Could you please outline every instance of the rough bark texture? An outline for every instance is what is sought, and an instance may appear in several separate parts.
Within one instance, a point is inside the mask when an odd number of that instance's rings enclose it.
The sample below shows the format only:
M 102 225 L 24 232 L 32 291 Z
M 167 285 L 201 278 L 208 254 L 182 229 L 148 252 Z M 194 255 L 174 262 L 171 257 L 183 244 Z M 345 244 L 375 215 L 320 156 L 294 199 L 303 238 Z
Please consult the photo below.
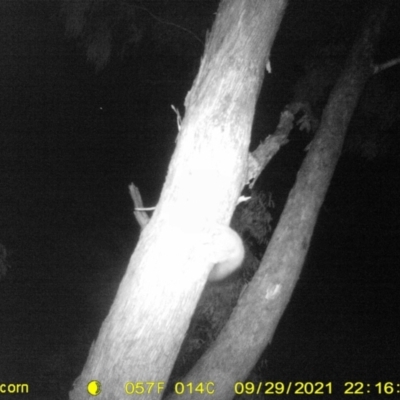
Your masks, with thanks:
M 110 311 L 101 328 L 97 339 L 90 350 L 87 362 L 70 395 L 73 400 L 91 398 L 86 389 L 87 383 L 94 378 L 102 383 L 102 399 L 125 398 L 125 383 L 130 382 L 167 382 L 171 370 L 198 300 L 211 269 L 218 260 L 214 258 L 225 244 L 220 241 L 218 226 L 228 224 L 238 196 L 246 179 L 247 155 L 255 106 L 272 44 L 281 19 L 286 0 L 223 0 L 220 6 L 214 26 L 206 45 L 205 55 L 197 78 L 185 102 L 187 111 L 178 136 L 177 147 L 172 159 L 159 204 L 150 222 L 143 231 Z M 146 393 L 146 398 L 157 399 L 164 393 L 157 385 Z
M 214 398 L 227 399 L 234 397 L 235 382 L 243 382 L 272 338 L 277 325 L 290 298 L 300 273 L 309 245 L 319 210 L 323 201 L 340 154 L 347 127 L 365 83 L 372 73 L 372 58 L 384 14 L 385 4 L 380 3 L 380 8 L 372 10 L 360 38 L 356 41 L 345 68 L 332 93 L 322 118 L 321 124 L 298 175 L 296 183 L 289 196 L 286 206 L 257 273 L 242 295 L 229 321 L 214 344 L 185 378 L 183 382 L 213 382 Z M 203 398 L 204 394 L 193 393 L 179 396 L 179 400 Z

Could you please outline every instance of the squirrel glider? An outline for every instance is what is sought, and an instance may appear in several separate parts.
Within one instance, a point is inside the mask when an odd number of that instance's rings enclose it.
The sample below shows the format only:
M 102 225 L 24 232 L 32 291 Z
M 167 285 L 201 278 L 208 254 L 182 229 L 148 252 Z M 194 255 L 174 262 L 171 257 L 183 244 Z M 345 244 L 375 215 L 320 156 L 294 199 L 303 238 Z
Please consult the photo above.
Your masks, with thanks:
M 228 226 L 216 224 L 213 230 L 213 240 L 211 254 L 213 266 L 208 277 L 208 280 L 213 282 L 220 281 L 226 278 L 236 271 L 241 265 L 244 259 L 245 251 L 241 236 Z M 130 194 L 135 206 L 134 211 L 135 216 L 142 229 L 147 225 L 149 218 L 146 211 L 153 211 L 156 207 L 143 207 L 142 200 L 138 189 L 133 183 L 129 186 Z

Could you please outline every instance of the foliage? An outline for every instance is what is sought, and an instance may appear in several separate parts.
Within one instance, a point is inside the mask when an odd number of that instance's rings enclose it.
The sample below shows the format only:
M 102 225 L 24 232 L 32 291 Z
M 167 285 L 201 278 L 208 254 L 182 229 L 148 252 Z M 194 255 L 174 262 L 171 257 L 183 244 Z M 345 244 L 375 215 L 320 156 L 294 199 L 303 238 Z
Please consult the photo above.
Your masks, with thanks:
M 141 30 L 137 22 L 135 7 L 129 1 L 97 0 L 63 0 L 62 13 L 65 18 L 66 34 L 70 38 L 78 39 L 85 49 L 87 49 L 87 59 L 96 66 L 96 73 L 104 68 L 110 60 L 112 50 L 115 46 L 119 54 L 124 54 L 128 46 L 139 41 L 142 35 Z
M 200 56 L 204 44 L 202 38 L 205 34 L 205 27 L 210 25 L 212 13 L 208 10 L 218 1 L 204 3 L 200 1 L 188 3 L 184 1 L 154 2 L 119 0 L 63 0 L 61 13 L 64 19 L 66 36 L 75 39 L 85 50 L 89 62 L 94 64 L 97 72 L 103 69 L 110 61 L 113 53 L 122 59 L 133 51 L 134 45 L 139 45 L 144 37 L 146 37 L 146 47 L 150 47 L 152 52 L 159 55 L 174 54 L 193 64 Z
M 271 191 L 267 194 L 261 192 L 253 191 L 251 198 L 247 203 L 243 203 L 238 206 L 234 214 L 232 221 L 232 226 L 240 233 L 247 245 L 251 250 L 255 257 L 259 257 L 264 252 L 267 242 L 267 238 L 272 230 L 272 216 L 270 210 L 276 207 L 272 197 Z
M 344 151 L 361 156 L 368 160 L 372 160 L 376 157 L 389 155 L 396 156 L 397 151 L 393 145 L 399 140 L 392 130 L 400 118 L 400 93 L 397 88 L 393 88 L 392 79 L 386 79 L 385 73 L 380 73 L 372 78 L 367 84 L 361 97 L 356 111 L 353 117 L 345 143 Z M 303 64 L 304 74 L 298 81 L 294 87 L 294 93 L 292 103 L 301 103 L 306 111 L 305 117 L 312 121 L 318 121 L 310 125 L 315 132 L 328 99 L 329 94 L 343 67 L 345 56 L 348 50 L 345 44 L 338 45 L 332 44 L 324 47 L 315 49 L 312 56 L 308 57 Z
M 343 45 L 337 45 L 333 44 L 331 45 L 317 48 L 313 51 L 311 56 L 307 57 L 303 63 L 304 74 L 296 83 L 293 90 L 293 102 L 307 103 L 310 107 L 313 114 L 319 120 L 326 104 L 329 94 L 335 83 L 341 71 L 348 49 Z
M 345 151 L 351 152 L 359 155 L 368 160 L 372 160 L 377 157 L 388 156 L 397 156 L 399 151 L 398 146 L 398 134 L 395 128 L 400 120 L 400 94 L 399 90 L 393 90 L 392 84 L 386 81 L 383 73 L 375 76 L 369 81 L 360 99 L 356 113 L 349 128 L 349 133 L 348 138 L 345 144 Z

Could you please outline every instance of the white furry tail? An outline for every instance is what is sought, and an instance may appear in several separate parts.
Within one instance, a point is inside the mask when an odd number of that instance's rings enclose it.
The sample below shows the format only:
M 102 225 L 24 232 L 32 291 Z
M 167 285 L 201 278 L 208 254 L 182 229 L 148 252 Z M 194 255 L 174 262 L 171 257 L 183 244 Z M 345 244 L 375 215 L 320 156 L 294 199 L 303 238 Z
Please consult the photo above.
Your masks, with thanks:
M 227 226 L 218 225 L 217 229 L 213 238 L 213 255 L 215 262 L 215 264 L 209 275 L 208 280 L 211 281 L 217 281 L 225 279 L 241 266 L 245 255 L 245 250 L 241 237 L 233 230 Z

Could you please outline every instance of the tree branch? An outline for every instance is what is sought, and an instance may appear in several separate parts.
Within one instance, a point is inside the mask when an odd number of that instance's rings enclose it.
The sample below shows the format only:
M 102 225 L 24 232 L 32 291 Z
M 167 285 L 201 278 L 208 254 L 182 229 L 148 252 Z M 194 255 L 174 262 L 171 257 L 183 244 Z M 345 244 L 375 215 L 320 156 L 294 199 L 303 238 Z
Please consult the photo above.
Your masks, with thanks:
M 396 57 L 398 58 L 393 59 L 382 64 L 376 65 L 375 64 L 374 69 L 373 73 L 376 74 L 394 66 L 400 63 L 400 57 Z

